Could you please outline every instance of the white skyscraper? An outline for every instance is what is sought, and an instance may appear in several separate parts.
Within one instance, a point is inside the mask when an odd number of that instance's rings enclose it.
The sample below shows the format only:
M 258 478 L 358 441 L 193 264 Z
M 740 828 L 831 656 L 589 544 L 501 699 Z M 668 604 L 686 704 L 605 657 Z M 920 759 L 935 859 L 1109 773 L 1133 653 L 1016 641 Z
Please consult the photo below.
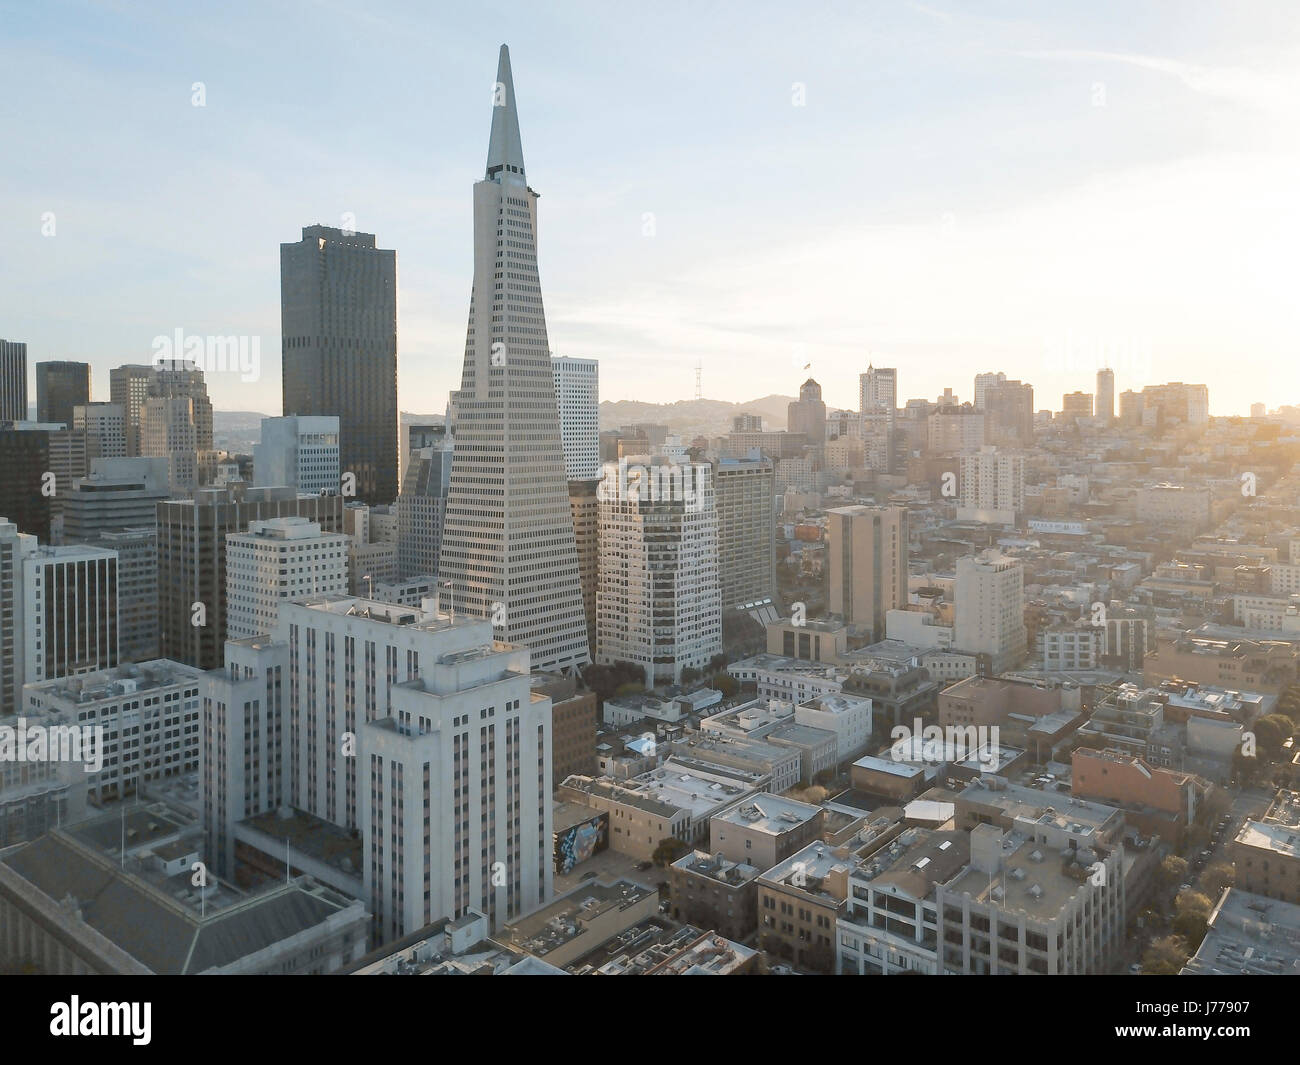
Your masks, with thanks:
M 711 465 L 634 458 L 606 464 L 597 493 L 599 510 L 600 560 L 597 599 L 597 660 L 603 663 L 627 661 L 643 666 L 647 688 L 680 682 L 684 668 L 700 669 L 722 650 L 718 522 Z
M 999 524 L 1014 525 L 1024 509 L 1024 455 L 1018 452 L 1001 450 L 992 445 L 985 445 L 978 450 L 963 453 L 959 459 L 959 501 L 956 519 Z
M 290 689 L 287 646 L 266 635 L 252 639 L 226 641 L 224 667 L 204 673 L 201 682 L 202 710 L 199 752 L 199 774 L 203 823 L 219 877 L 235 876 L 235 825 L 244 819 L 281 808 L 290 803 L 291 775 L 284 706 Z
M 347 568 L 349 537 L 341 533 L 323 533 L 320 525 L 302 517 L 286 517 L 250 522 L 248 532 L 227 534 L 226 578 L 227 582 L 227 638 L 237 640 L 275 632 L 280 606 L 289 599 L 348 592 Z
M 860 375 L 860 412 L 883 410 L 893 412 L 897 406 L 897 370 L 893 368 L 877 368 L 869 365 L 868 371 Z
M 551 358 L 551 363 L 568 481 L 593 480 L 600 476 L 598 407 L 599 403 L 599 377 L 597 360 L 560 356 Z
M 254 446 L 254 486 L 291 485 L 306 494 L 335 493 L 340 492 L 340 441 L 339 418 L 335 416 L 287 416 L 262 419 L 260 442 Z
M 954 640 L 958 650 L 990 656 L 990 669 L 995 673 L 1011 668 L 1022 660 L 1026 651 L 1026 634 L 1024 619 L 1023 567 L 1019 561 L 988 550 L 979 556 L 967 556 L 958 560 L 956 578 Z
M 328 596 L 282 606 L 278 636 L 288 644 L 289 698 L 286 742 L 293 781 L 293 806 L 361 834 L 366 892 L 380 938 L 387 941 L 443 917 L 459 918 L 472 908 L 485 913 L 494 928 L 548 900 L 552 891 L 552 777 L 551 700 L 531 695 L 529 650 L 495 640 L 490 621 L 450 615 L 428 600 L 423 609 L 343 596 Z
M 508 50 L 501 46 L 485 179 L 474 185 L 474 277 L 461 388 L 452 395 L 454 450 L 438 577 L 451 583 L 457 611 L 501 621 L 499 637 L 529 646 L 538 669 L 571 670 L 589 662 L 587 631 L 561 435 L 536 258 L 536 193 L 527 185 Z

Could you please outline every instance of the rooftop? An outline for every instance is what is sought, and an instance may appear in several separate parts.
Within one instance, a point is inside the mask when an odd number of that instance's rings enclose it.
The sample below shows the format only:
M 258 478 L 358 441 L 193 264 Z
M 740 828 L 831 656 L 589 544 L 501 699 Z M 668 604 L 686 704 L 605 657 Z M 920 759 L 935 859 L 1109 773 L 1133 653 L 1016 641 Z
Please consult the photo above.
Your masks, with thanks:
M 753 831 L 777 835 L 783 834 L 816 818 L 821 811 L 818 807 L 779 795 L 760 794 L 721 813 L 714 815 L 713 820 L 745 827 Z

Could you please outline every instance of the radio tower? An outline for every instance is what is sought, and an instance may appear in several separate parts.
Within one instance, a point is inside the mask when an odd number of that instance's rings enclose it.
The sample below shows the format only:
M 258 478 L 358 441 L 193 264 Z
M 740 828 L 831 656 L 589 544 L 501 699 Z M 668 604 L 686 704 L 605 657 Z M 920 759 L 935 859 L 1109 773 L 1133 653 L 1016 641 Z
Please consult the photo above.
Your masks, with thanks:
M 695 398 L 697 401 L 702 399 L 702 359 L 697 359 L 695 367 Z

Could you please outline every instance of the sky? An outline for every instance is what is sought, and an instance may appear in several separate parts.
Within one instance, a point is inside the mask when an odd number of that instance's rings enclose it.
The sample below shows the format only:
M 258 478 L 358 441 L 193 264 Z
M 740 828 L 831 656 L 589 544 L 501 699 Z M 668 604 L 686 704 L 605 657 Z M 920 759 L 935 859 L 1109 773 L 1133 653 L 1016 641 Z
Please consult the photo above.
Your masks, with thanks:
M 539 265 L 552 353 L 600 359 L 601 399 L 665 402 L 694 398 L 698 363 L 704 397 L 742 402 L 818 379 L 829 405 L 857 408 L 857 376 L 869 364 L 898 367 L 900 399 L 937 396 L 946 387 L 971 400 L 975 373 L 1000 370 L 1035 385 L 1035 407 L 1059 409 L 1063 391 L 1093 391 L 1096 368 L 1113 367 L 1118 391 L 1171 380 L 1208 383 L 1212 415 L 1300 402 L 1300 211 L 1300 12 L 1292 2 L 1147 2 L 576 3 L 456 5 L 321 0 L 257 4 L 0 2 L 0 337 L 28 342 L 28 363 L 75 358 L 93 365 L 93 398 L 107 399 L 110 366 L 151 360 L 160 335 L 256 337 L 258 371 L 208 374 L 215 407 L 280 413 L 279 248 L 308 224 L 351 225 L 397 251 L 400 408 L 439 414 L 460 377 L 472 272 L 472 184 L 484 174 L 498 46 L 509 43 L 528 175 L 539 195 Z

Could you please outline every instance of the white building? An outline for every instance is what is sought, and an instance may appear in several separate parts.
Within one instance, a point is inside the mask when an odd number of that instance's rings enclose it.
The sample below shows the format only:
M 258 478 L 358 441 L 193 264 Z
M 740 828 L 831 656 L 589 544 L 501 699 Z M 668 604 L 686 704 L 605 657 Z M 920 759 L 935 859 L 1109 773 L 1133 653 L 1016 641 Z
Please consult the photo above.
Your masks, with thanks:
M 96 402 L 83 405 L 74 405 L 72 429 L 85 431 L 87 435 L 87 461 L 92 463 L 97 458 L 124 458 L 127 453 L 127 427 L 125 411 L 121 404 Z
M 1025 656 L 1027 639 L 1024 618 L 1023 565 L 1018 561 L 991 550 L 977 556 L 968 556 L 958 560 L 955 599 L 954 634 L 956 647 L 962 651 L 990 655 L 992 671 L 1001 672 L 1019 663 Z
M 235 827 L 240 821 L 290 804 L 292 774 L 284 712 L 290 689 L 287 645 L 266 635 L 251 639 L 226 641 L 223 667 L 202 675 L 202 725 L 199 749 L 200 794 L 204 827 L 219 877 L 235 875 Z
M 978 450 L 961 455 L 959 461 L 959 502 L 956 515 L 959 520 L 970 520 L 996 524 L 1015 525 L 1024 508 L 1024 457 L 1021 453 L 1003 450 L 991 445 L 985 445 Z
M 350 537 L 341 533 L 324 533 L 318 523 L 296 516 L 250 522 L 248 532 L 227 534 L 226 572 L 227 592 L 227 636 L 237 640 L 275 632 L 280 606 L 291 598 L 348 592 L 347 560 Z
M 339 416 L 304 416 L 269 417 L 262 420 L 260 441 L 254 446 L 254 486 L 293 486 L 300 492 L 309 494 L 336 493 L 340 492 L 340 439 Z
M 473 188 L 474 278 L 460 389 L 452 393 L 451 412 L 455 442 L 438 569 L 439 579 L 449 582 L 457 610 L 476 617 L 499 619 L 502 639 L 529 647 L 539 670 L 577 670 L 590 661 L 587 624 L 537 262 L 537 198 L 526 174 L 508 49 L 502 45 L 495 83 L 498 91 L 484 176 Z
M 19 532 L 15 523 L 0 518 L 0 717 L 14 713 L 20 705 L 25 677 L 27 623 L 22 594 L 23 560 L 38 549 L 37 537 Z
M 864 413 L 869 411 L 884 410 L 892 413 L 897 408 L 897 370 L 893 368 L 878 368 L 869 364 L 868 371 L 860 375 L 860 402 L 859 411 Z
M 22 557 L 22 603 L 25 616 L 24 639 L 24 682 L 30 683 L 112 668 L 119 662 L 117 551 L 82 545 L 38 548 Z
M 722 650 L 718 522 L 710 464 L 702 463 L 673 464 L 646 457 L 604 464 L 604 476 L 597 490 L 600 536 L 596 647 L 598 662 L 630 661 L 644 667 L 646 688 L 681 683 L 683 669 L 701 669 Z
M 794 712 L 796 723 L 832 732 L 836 735 L 836 760 L 841 762 L 855 758 L 866 750 L 871 739 L 872 723 L 872 701 L 868 698 L 836 691 L 813 698 L 797 705 Z
M 566 472 L 568 481 L 593 480 L 600 476 L 599 432 L 598 414 L 599 400 L 599 377 L 597 360 L 554 355 L 551 360 L 556 401 L 565 458 Z
M 45 715 L 82 726 L 102 729 L 102 770 L 87 777 L 89 798 L 98 805 L 138 792 L 139 784 L 195 771 L 199 766 L 201 669 L 162 658 L 74 676 L 24 685 L 25 712 L 29 719 Z

